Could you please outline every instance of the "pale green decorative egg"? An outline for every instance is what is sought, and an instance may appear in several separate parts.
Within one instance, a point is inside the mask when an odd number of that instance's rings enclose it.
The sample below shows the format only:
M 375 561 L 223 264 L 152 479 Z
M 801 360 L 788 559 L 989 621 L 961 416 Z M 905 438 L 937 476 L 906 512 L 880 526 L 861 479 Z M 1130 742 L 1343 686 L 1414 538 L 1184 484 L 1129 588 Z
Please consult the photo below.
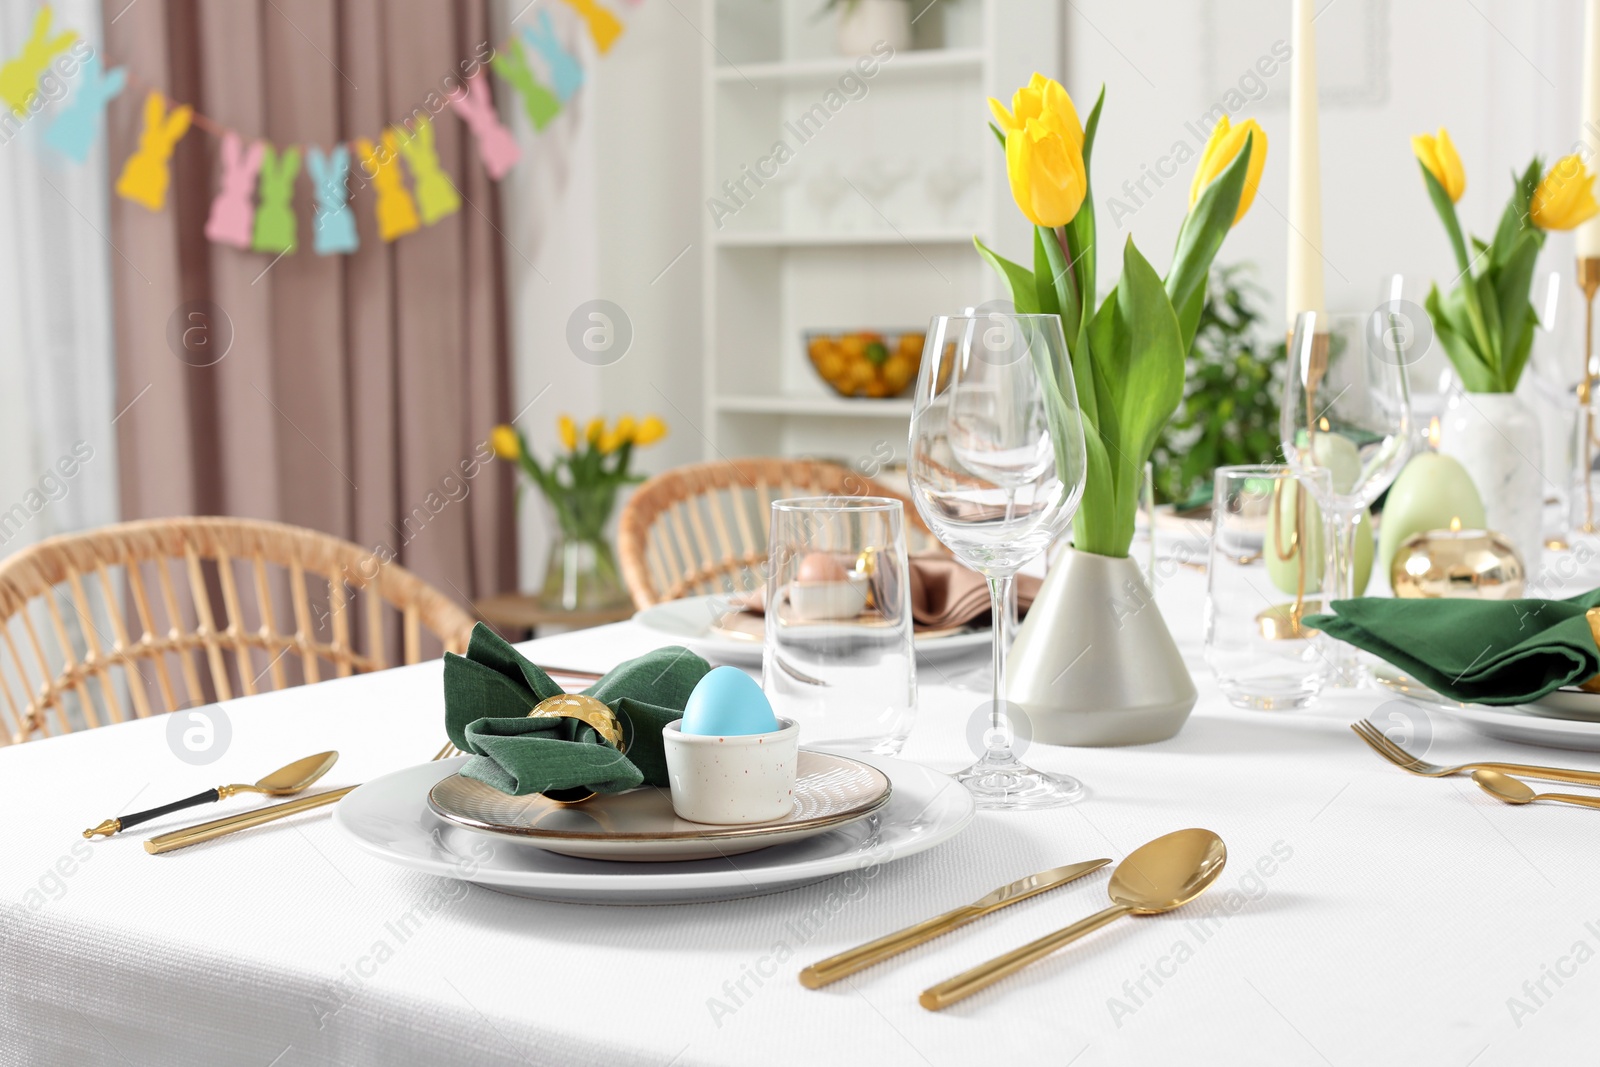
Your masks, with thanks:
M 1485 529 L 1486 518 L 1479 492 L 1465 468 L 1453 457 L 1426 451 L 1411 459 L 1392 485 L 1385 504 L 1378 546 L 1378 572 L 1388 576 L 1396 552 L 1405 539 L 1418 532 L 1450 528 L 1454 519 L 1462 529 Z
M 1306 510 L 1307 530 L 1303 539 L 1303 547 L 1308 550 L 1305 590 L 1308 594 L 1320 591 L 1325 567 L 1324 526 L 1319 507 L 1315 499 L 1308 497 Z M 1269 577 L 1276 588 L 1290 595 L 1296 594 L 1299 577 L 1298 548 L 1283 560 L 1278 551 L 1279 540 L 1270 513 L 1263 550 Z M 1363 510 L 1356 530 L 1354 595 L 1363 596 L 1371 576 L 1374 551 L 1373 524 L 1370 512 Z M 1286 482 L 1280 506 L 1280 523 L 1284 545 L 1291 544 L 1300 483 L 1291 480 Z

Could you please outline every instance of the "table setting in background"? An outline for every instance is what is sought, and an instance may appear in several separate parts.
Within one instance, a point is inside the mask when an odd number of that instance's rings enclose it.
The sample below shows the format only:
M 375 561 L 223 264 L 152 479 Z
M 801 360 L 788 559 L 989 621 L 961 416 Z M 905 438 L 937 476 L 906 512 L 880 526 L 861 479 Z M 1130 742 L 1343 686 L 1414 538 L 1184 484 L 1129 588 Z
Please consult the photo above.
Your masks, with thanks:
M 217 704 L 228 740 L 203 764 L 180 755 L 183 733 L 148 717 L 0 751 L 0 799 L 16 816 L 4 875 L 5 967 L 29 979 L 0 1005 L 0 1046 L 45 1049 L 15 1062 L 956 1063 L 1043 1059 L 1064 1063 L 1532 1063 L 1571 1059 L 1600 973 L 1595 850 L 1576 847 L 1600 806 L 1600 551 L 1591 509 L 1594 360 L 1587 350 L 1575 390 L 1583 467 L 1561 471 L 1554 505 L 1515 391 L 1539 321 L 1529 293 L 1546 233 L 1589 225 L 1577 277 L 1590 304 L 1600 286 L 1600 220 L 1582 159 L 1524 167 L 1492 242 L 1465 236 L 1455 213 L 1465 175 L 1444 129 L 1411 146 L 1462 273 L 1412 305 L 1401 281 L 1369 316 L 1329 316 L 1323 306 L 1314 65 L 1294 66 L 1286 368 L 1279 389 L 1281 463 L 1217 467 L 1206 529 L 1166 524 L 1148 504 L 1151 450 L 1179 405 L 1214 257 L 1257 198 L 1268 142 L 1256 121 L 1220 118 L 1196 161 L 1188 208 L 1163 275 L 1133 241 L 1098 238 L 1088 176 L 1094 144 L 1129 127 L 1104 92 L 1083 115 L 1061 84 L 1040 74 L 991 109 L 1015 202 L 1032 227 L 1032 249 L 976 247 L 1009 299 L 947 310 L 927 323 L 910 407 L 906 500 L 873 494 L 779 495 L 758 515 L 768 546 L 736 582 L 645 606 L 629 621 L 512 645 L 480 622 L 461 655 Z M 561 426 L 562 455 L 542 465 L 513 427 L 493 438 L 562 514 L 547 596 L 572 611 L 616 600 L 623 578 L 602 532 L 637 445 L 666 432 L 657 421 Z M 1440 416 L 1420 417 L 1409 372 L 1431 344 L 1444 349 L 1459 385 Z M 683 541 L 728 536 L 682 507 L 668 516 Z M 1294 48 L 1312 55 L 1311 4 L 1296 2 Z M 939 546 L 912 551 L 912 523 Z

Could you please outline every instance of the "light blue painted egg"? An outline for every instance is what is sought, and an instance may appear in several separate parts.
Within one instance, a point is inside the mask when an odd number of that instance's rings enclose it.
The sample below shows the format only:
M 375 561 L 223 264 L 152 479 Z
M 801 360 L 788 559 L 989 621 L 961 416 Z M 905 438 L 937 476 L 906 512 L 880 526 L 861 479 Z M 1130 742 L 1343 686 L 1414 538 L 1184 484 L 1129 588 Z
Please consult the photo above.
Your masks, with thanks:
M 680 727 L 681 733 L 691 735 L 722 736 L 746 735 L 775 732 L 780 728 L 770 703 L 758 683 L 738 667 L 718 666 L 702 677 L 688 697 Z

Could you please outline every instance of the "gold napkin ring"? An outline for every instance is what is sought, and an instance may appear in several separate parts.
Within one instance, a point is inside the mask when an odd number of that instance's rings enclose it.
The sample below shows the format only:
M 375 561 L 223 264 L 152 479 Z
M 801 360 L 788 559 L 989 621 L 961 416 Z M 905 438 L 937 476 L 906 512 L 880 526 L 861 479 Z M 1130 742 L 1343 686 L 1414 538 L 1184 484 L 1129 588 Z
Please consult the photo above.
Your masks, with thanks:
M 529 718 L 569 718 L 578 720 L 594 729 L 602 739 L 623 754 L 627 749 L 621 722 L 608 706 L 594 697 L 581 694 L 559 694 L 543 700 L 528 713 Z M 598 794 L 589 792 L 581 796 L 574 795 L 554 796 L 546 793 L 547 798 L 562 804 L 576 804 L 587 800 Z
M 1586 611 L 1586 621 L 1590 629 L 1592 638 L 1596 641 L 1597 647 L 1600 647 L 1600 607 L 1592 607 Z M 1600 674 L 1580 684 L 1579 688 L 1586 692 L 1595 693 L 1600 692 Z

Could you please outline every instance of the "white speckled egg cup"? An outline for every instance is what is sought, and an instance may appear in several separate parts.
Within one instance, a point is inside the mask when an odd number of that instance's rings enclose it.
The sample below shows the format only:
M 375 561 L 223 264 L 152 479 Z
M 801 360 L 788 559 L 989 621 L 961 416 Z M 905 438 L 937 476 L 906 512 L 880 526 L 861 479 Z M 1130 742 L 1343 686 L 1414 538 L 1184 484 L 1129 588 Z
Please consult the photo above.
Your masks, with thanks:
M 663 736 L 673 809 L 680 818 L 697 823 L 730 825 L 767 822 L 788 815 L 792 809 L 798 754 L 798 726 L 794 721 L 779 718 L 780 730 L 760 734 L 723 736 L 683 734 L 678 720 L 665 726 Z
M 865 575 L 848 577 L 844 580 L 802 581 L 797 579 L 789 584 L 789 596 L 794 618 L 805 621 L 819 621 L 857 618 L 866 605 L 870 581 Z

